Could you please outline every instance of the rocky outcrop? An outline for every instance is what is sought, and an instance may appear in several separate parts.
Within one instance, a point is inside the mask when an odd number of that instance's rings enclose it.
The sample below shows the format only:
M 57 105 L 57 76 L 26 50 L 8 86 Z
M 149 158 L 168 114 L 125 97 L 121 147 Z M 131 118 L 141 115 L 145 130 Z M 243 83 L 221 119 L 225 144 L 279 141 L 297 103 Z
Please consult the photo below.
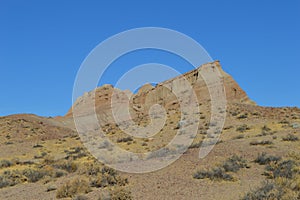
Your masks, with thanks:
M 209 104 L 211 97 L 208 90 L 207 85 L 204 79 L 201 75 L 204 70 L 214 70 L 220 74 L 226 93 L 227 104 L 237 103 L 240 104 L 254 104 L 248 97 L 244 90 L 243 91 L 232 77 L 223 71 L 219 61 L 205 64 L 196 69 L 179 76 L 156 85 L 155 87 L 149 84 L 142 86 L 136 94 L 133 94 L 129 91 L 122 91 L 113 87 L 112 85 L 104 85 L 92 91 L 86 93 L 81 97 L 77 99 L 72 108 L 77 110 L 76 115 L 85 116 L 95 112 L 107 121 L 113 121 L 112 112 L 111 108 L 117 104 L 124 104 L 124 106 L 129 103 L 131 118 L 136 118 L 147 113 L 152 105 L 157 104 L 164 106 L 167 110 L 174 109 L 174 107 L 178 107 L 178 99 L 172 90 L 178 90 L 176 91 L 184 90 L 185 84 L 188 82 L 197 96 L 199 104 Z M 65 117 L 72 117 L 72 109 L 71 108 Z

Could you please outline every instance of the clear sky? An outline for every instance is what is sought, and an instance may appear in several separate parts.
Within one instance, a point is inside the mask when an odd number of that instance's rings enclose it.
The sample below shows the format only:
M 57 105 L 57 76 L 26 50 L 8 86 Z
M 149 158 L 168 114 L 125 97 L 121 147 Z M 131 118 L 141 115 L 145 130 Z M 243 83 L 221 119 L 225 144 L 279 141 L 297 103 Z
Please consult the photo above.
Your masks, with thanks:
M 193 38 L 207 50 L 213 59 L 220 60 L 225 71 L 231 74 L 252 99 L 260 105 L 269 106 L 300 106 L 300 68 L 299 64 L 300 52 L 300 1 L 296 0 L 283 1 L 259 0 L 232 1 L 216 0 L 202 1 L 197 0 L 183 1 L 168 0 L 134 1 L 72 1 L 53 0 L 49 1 L 31 0 L 24 1 L 8 0 L 0 0 L 0 116 L 17 113 L 32 113 L 44 116 L 64 115 L 71 106 L 72 102 L 72 90 L 77 71 L 85 58 L 94 47 L 110 36 L 129 29 L 150 26 L 170 28 L 181 32 Z M 178 66 L 183 63 L 168 60 L 168 56 L 155 56 L 156 52 L 149 52 L 150 57 L 145 54 L 138 55 L 129 62 L 130 55 L 124 63 L 120 62 L 113 73 L 119 73 L 123 70 L 122 66 L 129 65 L 133 61 L 139 64 L 150 62 L 157 62 L 163 59 L 165 63 Z M 106 76 L 111 78 L 104 81 L 113 83 L 116 76 Z

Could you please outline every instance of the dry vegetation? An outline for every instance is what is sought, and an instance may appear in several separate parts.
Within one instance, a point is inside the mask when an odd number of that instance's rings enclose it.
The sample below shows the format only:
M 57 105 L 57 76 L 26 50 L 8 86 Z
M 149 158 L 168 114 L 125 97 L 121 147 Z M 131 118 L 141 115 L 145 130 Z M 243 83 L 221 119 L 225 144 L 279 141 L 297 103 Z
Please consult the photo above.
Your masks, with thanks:
M 92 157 L 82 144 L 80 138 L 74 130 L 74 123 L 71 109 L 65 117 L 51 118 L 45 118 L 32 115 L 17 115 L 0 118 L 0 199 L 74 199 L 78 200 L 99 199 L 103 200 L 152 199 L 236 199 L 251 200 L 258 199 L 265 200 L 281 199 L 286 200 L 300 199 L 300 157 L 299 152 L 300 140 L 300 110 L 296 108 L 269 108 L 257 106 L 250 102 L 246 95 L 231 78 L 225 75 L 225 79 L 229 99 L 226 112 L 226 122 L 219 139 L 211 152 L 204 159 L 199 159 L 199 148 L 209 145 L 214 142 L 212 136 L 207 134 L 208 126 L 215 126 L 217 122 L 210 122 L 210 101 L 201 95 L 200 111 L 197 113 L 200 120 L 197 134 L 192 144 L 179 160 L 165 168 L 151 173 L 143 174 L 128 174 L 116 171 L 103 165 Z M 170 142 L 179 129 L 191 122 L 185 121 L 185 113 L 180 114 L 178 102 L 168 96 L 156 98 L 158 94 L 168 93 L 154 89 L 140 91 L 141 98 L 133 98 L 137 103 L 134 121 L 139 125 L 145 127 L 150 122 L 149 117 L 140 105 L 145 100 L 143 95 L 150 91 L 159 91 L 153 94 L 153 101 L 167 107 L 167 118 L 164 128 L 151 138 L 135 138 L 124 133 L 116 124 L 104 121 L 103 129 L 107 137 L 117 145 L 126 150 L 139 153 L 149 152 L 160 149 Z M 100 111 L 106 108 L 105 104 L 112 89 L 108 85 L 98 89 L 100 106 L 95 110 Z M 158 151 L 148 156 L 162 159 L 167 155 L 177 154 L 176 150 L 166 148 L 162 151 Z M 99 144 L 99 148 L 112 148 L 106 140 Z M 205 91 L 199 83 L 196 88 L 199 93 Z M 193 73 L 185 75 L 194 78 Z

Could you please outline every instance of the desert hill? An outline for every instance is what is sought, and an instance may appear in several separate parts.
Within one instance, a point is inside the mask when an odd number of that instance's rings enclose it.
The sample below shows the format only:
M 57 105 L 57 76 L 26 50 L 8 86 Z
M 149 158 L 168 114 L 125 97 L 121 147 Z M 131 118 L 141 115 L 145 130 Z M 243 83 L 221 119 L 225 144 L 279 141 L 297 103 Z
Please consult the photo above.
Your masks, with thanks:
M 299 151 L 300 123 L 300 108 L 282 108 L 262 107 L 255 104 L 239 86 L 230 75 L 223 71 L 219 62 L 205 64 L 197 69 L 154 86 L 146 84 L 135 94 L 117 89 L 110 85 L 105 85 L 87 93 L 80 97 L 65 116 L 53 118 L 45 118 L 34 115 L 28 115 L 24 114 L 0 117 L 0 199 L 155 199 L 294 199 L 300 199 L 300 155 Z M 74 116 L 81 120 L 86 120 L 87 128 L 93 132 L 97 133 L 99 127 L 88 126 L 89 120 L 94 111 L 104 133 L 113 143 L 126 150 L 138 153 L 151 152 L 159 149 L 168 144 L 175 135 L 184 114 L 180 109 L 182 101 L 172 93 L 176 89 L 185 93 L 184 85 L 182 79 L 187 80 L 195 92 L 200 110 L 195 115 L 199 121 L 196 136 L 192 144 L 184 154 L 174 163 L 165 168 L 151 173 L 139 174 L 119 172 L 104 166 L 93 157 L 83 144 L 85 138 L 79 137 L 74 124 Z M 222 111 L 226 113 L 226 120 L 219 139 L 212 151 L 203 159 L 199 159 L 199 149 L 208 135 L 208 130 L 211 125 L 212 107 L 211 97 L 206 82 L 199 74 L 204 71 L 218 69 L 222 78 L 226 94 L 226 110 Z M 129 114 L 135 124 L 145 128 L 151 122 L 149 110 L 153 104 L 158 104 L 164 107 L 166 112 L 166 122 L 161 130 L 151 138 L 137 138 L 127 135 L 114 120 L 112 106 L 122 107 L 129 102 Z M 128 112 L 119 109 L 121 119 L 127 119 Z

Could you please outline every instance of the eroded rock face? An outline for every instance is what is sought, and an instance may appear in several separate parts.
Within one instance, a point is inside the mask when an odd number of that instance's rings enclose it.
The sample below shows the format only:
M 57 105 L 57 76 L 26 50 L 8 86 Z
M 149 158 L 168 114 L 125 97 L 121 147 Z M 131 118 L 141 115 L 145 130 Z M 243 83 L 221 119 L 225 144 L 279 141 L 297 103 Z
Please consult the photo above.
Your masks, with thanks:
M 210 69 L 219 71 L 221 77 L 225 87 L 227 103 L 231 104 L 232 103 L 253 104 L 253 102 L 249 99 L 247 95 L 239 86 L 231 76 L 224 72 L 218 60 L 214 62 L 205 64 L 194 70 L 186 73 L 182 75 L 166 81 L 159 84 L 154 87 L 149 84 L 142 86 L 138 92 L 134 94 L 127 90 L 123 91 L 115 88 L 111 85 L 104 85 L 92 91 L 85 93 L 82 97 L 78 98 L 73 107 L 76 111 L 76 116 L 87 116 L 96 111 L 97 115 L 107 123 L 115 121 L 113 119 L 112 106 L 121 105 L 126 106 L 129 102 L 130 106 L 129 112 L 133 119 L 147 114 L 150 108 L 155 104 L 159 104 L 163 106 L 168 110 L 173 110 L 178 107 L 178 99 L 174 93 L 175 89 L 177 91 L 184 90 L 185 85 L 183 81 L 188 81 L 192 87 L 198 99 L 199 104 L 206 104 L 208 105 L 211 99 L 206 83 L 201 75 L 204 70 Z M 72 117 L 73 113 L 71 108 L 65 117 Z M 128 114 L 127 110 L 122 112 L 124 115 Z

